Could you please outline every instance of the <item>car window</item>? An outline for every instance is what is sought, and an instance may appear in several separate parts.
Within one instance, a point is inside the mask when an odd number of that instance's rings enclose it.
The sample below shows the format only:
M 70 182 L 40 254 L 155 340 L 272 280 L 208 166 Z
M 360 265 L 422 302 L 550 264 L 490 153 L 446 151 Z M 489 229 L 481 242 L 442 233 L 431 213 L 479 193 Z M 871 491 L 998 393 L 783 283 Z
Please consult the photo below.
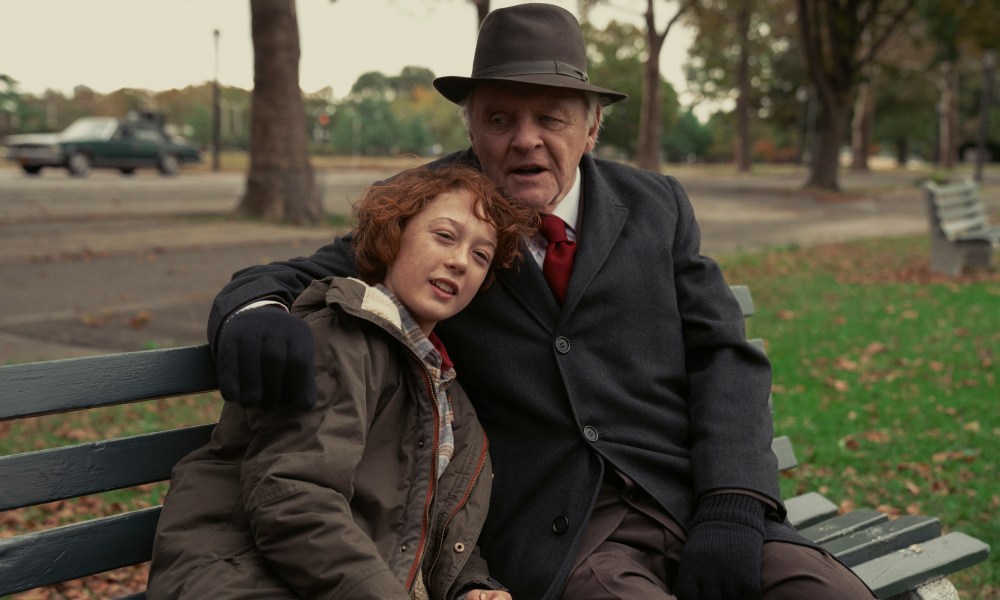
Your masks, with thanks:
M 118 125 L 117 120 L 112 118 L 90 117 L 77 120 L 61 133 L 61 138 L 65 140 L 79 140 L 92 139 L 105 140 L 110 139 Z

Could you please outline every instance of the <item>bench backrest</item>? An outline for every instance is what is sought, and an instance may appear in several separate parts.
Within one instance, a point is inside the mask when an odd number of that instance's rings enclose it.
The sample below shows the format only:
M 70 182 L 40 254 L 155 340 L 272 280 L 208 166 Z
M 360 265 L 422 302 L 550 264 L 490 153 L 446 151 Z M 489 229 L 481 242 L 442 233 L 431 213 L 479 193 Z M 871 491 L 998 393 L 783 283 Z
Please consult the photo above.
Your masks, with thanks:
M 216 388 L 215 368 L 207 346 L 192 347 L 70 359 L 0 367 L 0 421 L 197 393 Z M 18 508 L 169 479 L 171 468 L 180 458 L 209 440 L 211 424 L 23 453 L 0 457 L 0 511 Z M 71 525 L 0 539 L 0 596 L 149 561 L 159 507 L 128 512 Z
M 990 227 L 985 207 L 980 198 L 978 186 L 970 180 L 959 182 L 939 185 L 932 182 L 924 185 L 928 192 L 929 211 L 932 229 L 937 229 L 946 239 L 953 240 L 966 233 L 986 230 Z
M 11 420 L 211 391 L 217 387 L 214 363 L 207 345 L 68 359 L 0 367 L 0 422 Z M 30 452 L 0 457 L 0 512 L 13 509 L 167 480 L 176 461 L 208 441 L 214 425 L 203 425 Z M 0 596 L 147 562 L 151 556 L 153 539 L 160 510 L 158 506 L 0 539 Z M 788 438 L 776 438 L 773 445 L 781 470 L 795 466 L 795 458 Z M 746 318 L 754 313 L 754 305 L 747 286 L 731 286 Z M 762 340 L 750 341 L 763 349 Z

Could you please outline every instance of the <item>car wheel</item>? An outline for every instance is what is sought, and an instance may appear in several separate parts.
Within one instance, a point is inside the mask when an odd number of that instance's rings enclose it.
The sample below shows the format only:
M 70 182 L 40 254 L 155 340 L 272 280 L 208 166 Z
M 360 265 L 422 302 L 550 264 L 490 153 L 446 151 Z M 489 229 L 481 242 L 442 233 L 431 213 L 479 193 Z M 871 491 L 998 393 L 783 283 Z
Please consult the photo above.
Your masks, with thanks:
M 158 167 L 161 174 L 165 176 L 174 176 L 180 171 L 180 164 L 176 156 L 172 154 L 165 154 L 160 157 Z
M 124 175 L 131 175 L 135 173 L 136 169 L 133 167 L 124 167 L 119 169 L 120 172 Z
M 86 176 L 89 172 L 91 168 L 91 164 L 89 156 L 82 152 L 73 152 L 67 161 L 67 167 L 71 176 L 81 177 Z
M 39 165 L 22 165 L 22 169 L 26 174 L 31 175 L 36 175 L 40 173 L 42 167 Z

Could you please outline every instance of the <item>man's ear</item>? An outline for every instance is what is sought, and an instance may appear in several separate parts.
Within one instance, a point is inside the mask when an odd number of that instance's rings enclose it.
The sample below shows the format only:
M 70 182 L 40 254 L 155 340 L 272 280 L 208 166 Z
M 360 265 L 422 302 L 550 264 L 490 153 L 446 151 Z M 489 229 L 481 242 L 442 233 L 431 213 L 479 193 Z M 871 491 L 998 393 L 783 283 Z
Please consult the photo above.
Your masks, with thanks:
M 599 104 L 596 109 L 594 121 L 588 131 L 588 140 L 586 148 L 586 152 L 592 152 L 596 146 L 600 126 L 603 115 L 602 108 Z

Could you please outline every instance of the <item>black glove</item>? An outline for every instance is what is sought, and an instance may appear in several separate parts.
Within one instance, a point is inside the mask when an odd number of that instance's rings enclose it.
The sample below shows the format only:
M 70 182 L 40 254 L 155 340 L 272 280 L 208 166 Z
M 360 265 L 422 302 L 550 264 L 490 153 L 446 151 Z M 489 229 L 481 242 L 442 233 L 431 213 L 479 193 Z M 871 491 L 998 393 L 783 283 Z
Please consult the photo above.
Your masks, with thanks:
M 736 493 L 724 493 L 704 497 L 698 504 L 680 562 L 675 592 L 678 600 L 751 600 L 761 598 L 761 550 L 764 540 L 765 507 L 762 502 L 748 495 Z
M 243 406 L 263 408 L 285 407 L 305 410 L 314 406 L 316 394 L 313 365 L 314 343 L 312 332 L 303 320 L 288 313 L 281 307 L 265 307 L 244 310 L 230 318 L 222 328 L 216 350 L 216 360 L 219 388 L 225 400 L 236 401 Z

